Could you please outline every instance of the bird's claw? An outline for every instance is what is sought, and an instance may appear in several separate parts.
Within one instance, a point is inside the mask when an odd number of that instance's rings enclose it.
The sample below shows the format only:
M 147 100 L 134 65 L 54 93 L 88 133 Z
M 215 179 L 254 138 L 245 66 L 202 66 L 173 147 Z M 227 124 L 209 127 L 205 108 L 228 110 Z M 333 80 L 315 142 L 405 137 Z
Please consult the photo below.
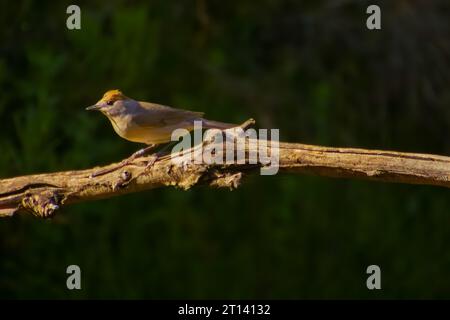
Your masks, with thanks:
M 159 156 L 157 155 L 152 155 L 148 162 L 147 163 L 145 167 L 145 171 L 146 171 L 151 168 L 154 164 L 159 158 Z

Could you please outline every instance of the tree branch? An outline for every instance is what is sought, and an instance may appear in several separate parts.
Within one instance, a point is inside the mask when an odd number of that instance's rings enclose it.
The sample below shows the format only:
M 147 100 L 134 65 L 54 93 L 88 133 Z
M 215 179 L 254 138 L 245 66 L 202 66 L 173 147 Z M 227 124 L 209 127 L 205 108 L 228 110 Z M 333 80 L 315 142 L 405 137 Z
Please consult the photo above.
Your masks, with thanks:
M 135 159 L 129 165 L 101 176 L 90 178 L 91 174 L 99 170 L 113 168 L 118 164 L 112 164 L 104 167 L 85 170 L 50 173 L 25 176 L 0 180 L 0 216 L 12 216 L 15 212 L 30 211 L 35 215 L 43 218 L 53 215 L 56 210 L 65 205 L 84 201 L 93 200 L 162 187 L 173 186 L 186 190 L 197 185 L 234 189 L 239 186 L 244 175 L 258 170 L 262 166 L 261 162 L 254 164 L 247 163 L 241 164 L 196 164 L 183 159 L 197 151 L 201 144 L 179 155 L 183 161 L 173 162 L 168 154 L 146 169 L 146 164 L 152 156 Z M 359 149 L 325 147 L 291 143 L 279 143 L 279 168 L 281 172 L 308 174 L 340 178 L 360 178 L 378 181 L 450 187 L 450 157 L 433 155 Z M 255 145 L 245 144 L 246 156 L 256 148 L 256 143 L 268 141 L 256 140 Z

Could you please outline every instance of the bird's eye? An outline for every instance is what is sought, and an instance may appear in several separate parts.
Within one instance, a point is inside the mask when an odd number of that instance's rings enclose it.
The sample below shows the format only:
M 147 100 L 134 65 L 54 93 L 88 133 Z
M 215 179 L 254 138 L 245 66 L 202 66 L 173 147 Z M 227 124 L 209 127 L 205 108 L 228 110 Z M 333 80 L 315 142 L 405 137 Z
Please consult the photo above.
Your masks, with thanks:
M 114 101 L 110 100 L 105 103 L 110 106 L 114 104 Z

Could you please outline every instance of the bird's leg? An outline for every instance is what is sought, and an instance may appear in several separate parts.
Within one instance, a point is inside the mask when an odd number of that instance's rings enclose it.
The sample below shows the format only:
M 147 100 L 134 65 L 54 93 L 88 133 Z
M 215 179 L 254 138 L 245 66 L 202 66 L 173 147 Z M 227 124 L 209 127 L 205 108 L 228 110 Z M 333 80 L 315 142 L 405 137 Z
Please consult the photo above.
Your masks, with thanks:
M 169 143 L 166 145 L 160 150 L 152 155 L 151 159 L 147 162 L 145 170 L 147 170 L 151 167 L 152 167 L 155 162 L 164 155 L 165 155 L 166 151 L 177 142 L 173 143 Z
M 95 172 L 90 175 L 91 178 L 103 175 L 117 170 L 124 167 L 124 166 L 128 165 L 134 160 L 137 158 L 141 157 L 148 153 L 152 150 L 158 146 L 156 144 L 152 144 L 150 145 L 133 153 L 130 157 L 122 161 L 117 165 L 111 168 L 106 169 Z
M 159 145 L 155 144 L 151 144 L 144 148 L 139 150 L 134 153 L 127 159 L 124 161 L 129 161 L 129 162 L 139 157 L 141 157 L 145 155 L 156 148 Z

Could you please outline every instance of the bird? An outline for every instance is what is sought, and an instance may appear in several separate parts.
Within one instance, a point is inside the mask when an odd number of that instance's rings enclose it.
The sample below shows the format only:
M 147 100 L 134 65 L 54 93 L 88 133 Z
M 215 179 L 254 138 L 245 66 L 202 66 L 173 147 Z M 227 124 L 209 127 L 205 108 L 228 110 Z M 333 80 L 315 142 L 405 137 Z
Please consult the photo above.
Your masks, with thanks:
M 95 104 L 85 109 L 90 111 L 95 110 L 99 111 L 109 119 L 115 132 L 122 138 L 132 142 L 144 144 L 148 146 L 134 153 L 117 167 L 92 174 L 96 176 L 110 172 L 126 165 L 136 158 L 142 156 L 162 144 L 170 143 L 173 130 L 182 128 L 191 131 L 194 129 L 194 121 L 200 121 L 203 129 L 216 129 L 223 130 L 235 127 L 238 125 L 217 121 L 209 120 L 204 118 L 204 113 L 180 109 L 154 103 L 135 100 L 126 96 L 119 89 L 107 90 L 99 101 Z M 158 159 L 153 159 L 153 163 Z

